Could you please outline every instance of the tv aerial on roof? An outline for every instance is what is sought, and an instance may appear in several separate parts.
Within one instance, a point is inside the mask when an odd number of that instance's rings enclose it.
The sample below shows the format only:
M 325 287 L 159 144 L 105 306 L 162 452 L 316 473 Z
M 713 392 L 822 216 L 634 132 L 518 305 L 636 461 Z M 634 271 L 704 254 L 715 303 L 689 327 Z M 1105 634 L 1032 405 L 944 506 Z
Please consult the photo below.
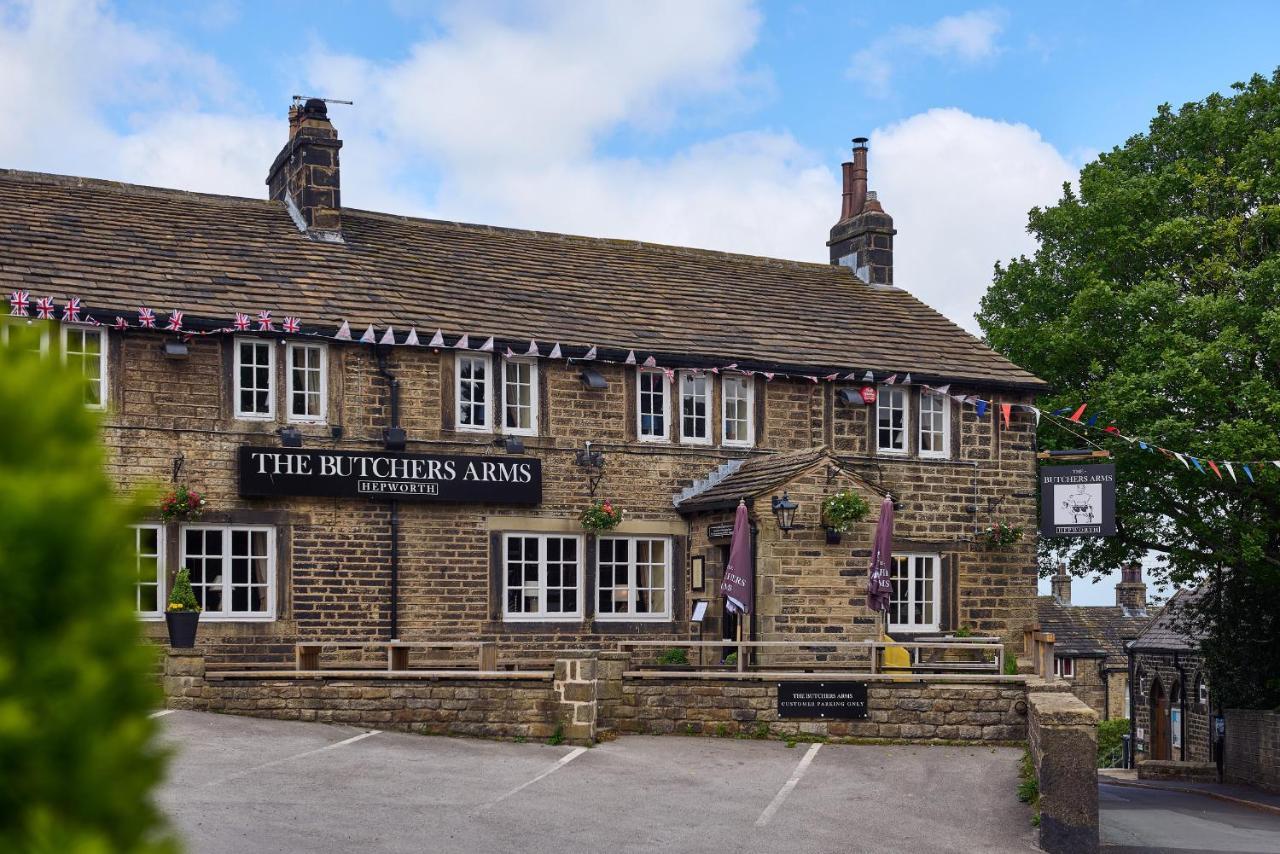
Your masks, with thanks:
M 354 101 L 331 98 L 327 98 L 315 96 L 310 96 L 295 94 L 291 97 L 295 107 L 306 101 L 311 100 L 319 100 L 328 103 L 333 103 L 347 105 L 354 105 Z

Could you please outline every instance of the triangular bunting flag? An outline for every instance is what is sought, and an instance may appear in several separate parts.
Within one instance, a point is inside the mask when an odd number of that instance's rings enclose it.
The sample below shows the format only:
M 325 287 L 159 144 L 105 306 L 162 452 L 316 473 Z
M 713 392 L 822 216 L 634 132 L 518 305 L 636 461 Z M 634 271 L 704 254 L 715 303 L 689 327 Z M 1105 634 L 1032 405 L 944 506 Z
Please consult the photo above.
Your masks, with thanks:
M 556 342 L 553 347 L 548 356 L 549 359 L 559 359 L 563 358 L 560 343 Z
M 469 341 L 469 336 L 465 333 L 454 345 L 455 349 L 469 349 L 470 346 Z
M 1232 464 L 1228 461 L 1224 461 L 1223 465 L 1227 470 L 1229 474 L 1232 478 L 1233 482 L 1239 482 L 1235 474 Z
M 656 360 L 654 356 L 650 355 L 644 360 L 643 365 L 645 367 L 650 367 L 648 368 L 656 367 Z
M 979 398 L 975 404 L 976 413 L 979 418 L 984 417 L 988 407 L 988 402 Z
M 363 343 L 376 343 L 376 335 L 372 324 L 370 324 L 360 340 Z
M 429 343 L 428 346 L 437 348 L 446 346 L 445 345 L 442 331 L 438 328 Z
M 951 385 L 947 384 L 933 389 L 936 393 L 945 395 L 949 393 L 950 386 Z
M 1069 420 L 1076 422 L 1079 422 L 1087 407 L 1087 404 L 1083 404 L 1071 415 Z
M 595 360 L 597 357 L 597 347 L 593 345 L 589 347 L 587 352 L 582 359 L 586 360 Z
M 772 381 L 775 375 L 773 372 L 762 372 L 767 381 Z
M 1087 424 L 1088 427 L 1095 427 L 1097 423 L 1099 415 L 1095 414 L 1088 419 Z
M 857 382 L 857 376 L 855 372 L 851 372 L 846 374 L 844 378 L 845 381 L 853 382 Z
M 911 374 L 907 373 L 904 378 L 903 383 L 908 385 L 912 384 Z
M 636 359 L 634 351 L 629 351 L 624 361 L 624 364 L 632 365 L 636 364 Z
M 416 327 L 411 327 L 411 328 L 404 342 L 404 346 L 420 346 L 420 342 L 416 332 Z
M 827 381 L 836 381 L 839 376 L 836 372 L 823 377 Z
M 491 335 L 478 349 L 479 351 L 486 352 L 492 352 L 494 348 L 494 339 Z
M 1214 460 L 1207 460 L 1208 464 L 1218 478 L 1221 480 L 1223 479 L 1220 471 Z
M 1001 403 L 1000 407 L 1005 427 L 1008 428 L 1011 426 L 1011 416 L 1012 404 L 1006 403 Z
M 1066 407 L 1054 410 L 1050 414 L 1054 416 L 1062 416 L 1067 414 L 1071 412 L 1070 407 Z
M 1200 473 L 1204 474 L 1206 473 L 1199 459 L 1192 456 L 1189 458 L 1194 466 Z
M 531 341 L 528 350 L 524 355 L 527 357 L 538 357 L 541 355 L 535 339 Z
M 1034 414 L 1036 421 L 1037 428 L 1038 428 L 1042 412 L 1039 408 L 1034 406 L 1029 406 L 1030 409 Z
M 338 330 L 334 337 L 337 340 L 343 340 L 348 341 L 352 340 L 350 325 L 348 321 L 344 320 Z
M 897 375 L 896 373 L 883 380 L 883 383 L 887 385 L 892 385 L 896 384 L 897 380 Z
M 874 382 L 874 376 L 873 372 L 869 370 L 865 374 L 862 381 L 870 383 Z
M 1280 468 L 1280 460 L 1273 460 L 1272 463 L 1278 468 Z
M 816 376 L 808 376 L 807 378 L 814 383 L 818 383 L 820 379 Z
M 1244 472 L 1248 477 L 1251 483 L 1255 482 L 1255 479 L 1249 465 L 1245 464 L 1242 464 L 1242 468 Z
M 393 327 L 389 326 L 381 339 L 379 343 L 383 345 L 396 345 Z
M 510 359 L 515 357 L 515 353 L 511 349 L 510 347 L 506 347 L 504 355 L 504 358 Z

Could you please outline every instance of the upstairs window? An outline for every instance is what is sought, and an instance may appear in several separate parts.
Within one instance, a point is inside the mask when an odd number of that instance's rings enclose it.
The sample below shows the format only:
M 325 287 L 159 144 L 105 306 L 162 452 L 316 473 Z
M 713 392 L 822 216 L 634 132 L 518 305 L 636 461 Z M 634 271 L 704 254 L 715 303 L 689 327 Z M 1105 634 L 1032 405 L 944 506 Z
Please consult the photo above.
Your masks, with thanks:
M 935 554 L 893 555 L 890 570 L 891 587 L 889 615 L 889 631 L 917 632 L 922 631 L 937 631 L 939 627 L 939 582 L 938 577 L 940 558 Z
M 234 372 L 235 380 L 235 416 L 242 419 L 269 420 L 274 418 L 274 392 L 275 352 L 272 342 L 260 339 L 238 338 L 234 340 L 235 358 Z
M 601 619 L 670 619 L 671 550 L 669 538 L 637 538 L 603 537 L 598 540 L 597 567 L 597 613 Z
M 660 370 L 643 370 L 637 371 L 637 436 L 642 441 L 664 441 L 668 439 L 668 428 L 669 406 L 666 375 Z
M 753 401 L 753 385 L 747 377 L 725 377 L 722 381 L 722 443 L 728 446 L 748 447 L 754 444 Z
M 107 389 L 106 330 L 101 328 L 64 325 L 61 329 L 62 357 L 65 364 L 83 380 L 84 402 L 88 409 L 104 409 L 106 405 Z
M 0 345 L 9 346 L 12 341 L 20 339 L 24 341 L 32 353 L 43 355 L 48 353 L 50 338 L 49 322 L 25 321 L 19 318 L 9 319 L 0 320 Z
M 490 431 L 492 427 L 491 416 L 492 402 L 491 360 L 486 356 L 460 354 L 456 358 L 456 405 L 457 429 L 468 431 Z
M 710 401 L 710 378 L 705 375 L 696 375 L 692 372 L 687 371 L 680 374 L 681 403 L 680 424 L 680 436 L 682 442 L 693 444 L 710 444 L 711 440 L 709 415 Z
M 289 420 L 296 422 L 324 422 L 326 418 L 327 378 L 327 350 L 324 345 L 290 343 L 287 348 L 288 370 L 288 380 Z
M 877 399 L 877 449 L 882 454 L 906 454 L 908 450 L 908 434 L 909 426 L 908 389 L 897 386 L 881 386 Z
M 519 435 L 536 435 L 538 430 L 538 382 L 537 361 L 531 358 L 512 358 L 503 361 L 503 429 L 505 433 Z
M 949 454 L 949 399 L 947 395 L 924 391 L 920 396 L 920 405 L 919 455 L 925 458 L 946 458 Z

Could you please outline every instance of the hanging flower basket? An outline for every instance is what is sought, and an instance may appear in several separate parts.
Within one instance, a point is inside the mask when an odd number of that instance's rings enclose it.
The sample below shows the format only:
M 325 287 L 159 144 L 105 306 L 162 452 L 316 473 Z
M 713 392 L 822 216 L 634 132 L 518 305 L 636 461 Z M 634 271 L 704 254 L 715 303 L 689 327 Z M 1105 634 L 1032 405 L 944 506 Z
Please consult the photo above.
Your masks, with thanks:
M 983 530 L 981 537 L 982 542 L 989 548 L 1011 545 L 1021 540 L 1024 535 L 1024 528 L 1016 527 L 997 522 Z
M 584 529 L 594 531 L 613 530 L 623 519 L 625 512 L 606 499 L 596 501 L 581 513 L 580 520 Z
M 852 489 L 846 489 L 827 497 L 822 503 L 822 520 L 827 529 L 827 538 L 829 543 L 838 543 L 840 535 L 849 532 L 855 524 L 864 520 L 870 512 L 869 504 Z
M 164 522 L 178 521 L 183 522 L 192 521 L 198 518 L 207 504 L 206 499 L 199 493 L 190 489 L 185 485 L 181 485 L 174 491 L 165 496 L 160 505 L 160 515 Z

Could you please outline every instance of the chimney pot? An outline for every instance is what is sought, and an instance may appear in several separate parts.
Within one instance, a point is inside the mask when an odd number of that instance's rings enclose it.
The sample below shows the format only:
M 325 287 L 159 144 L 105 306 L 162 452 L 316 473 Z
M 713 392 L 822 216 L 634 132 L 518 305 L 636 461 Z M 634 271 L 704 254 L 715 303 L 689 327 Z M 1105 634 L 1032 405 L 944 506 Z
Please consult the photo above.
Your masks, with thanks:
M 1145 613 L 1147 602 L 1147 590 L 1146 585 L 1142 578 L 1142 567 L 1140 563 L 1135 561 L 1125 565 L 1121 569 L 1121 581 L 1116 586 L 1116 605 L 1132 612 Z
M 289 109 L 289 138 L 271 166 L 267 180 L 270 199 L 285 202 L 299 229 L 313 239 L 329 242 L 341 242 L 341 223 L 339 153 L 342 143 L 328 118 L 326 102 L 318 98 L 310 98 L 300 105 L 296 103 Z
M 1059 567 L 1059 572 L 1051 578 L 1051 589 L 1053 598 L 1058 604 L 1065 605 L 1071 605 L 1071 593 L 1072 579 L 1069 573 L 1067 573 L 1065 565 Z
M 831 229 L 828 242 L 831 263 L 850 267 L 858 277 L 869 283 L 892 285 L 892 240 L 894 233 L 892 218 L 885 213 L 874 192 L 868 192 L 867 172 L 868 138 L 859 136 L 853 139 L 852 159 L 842 164 L 842 194 L 840 219 Z

